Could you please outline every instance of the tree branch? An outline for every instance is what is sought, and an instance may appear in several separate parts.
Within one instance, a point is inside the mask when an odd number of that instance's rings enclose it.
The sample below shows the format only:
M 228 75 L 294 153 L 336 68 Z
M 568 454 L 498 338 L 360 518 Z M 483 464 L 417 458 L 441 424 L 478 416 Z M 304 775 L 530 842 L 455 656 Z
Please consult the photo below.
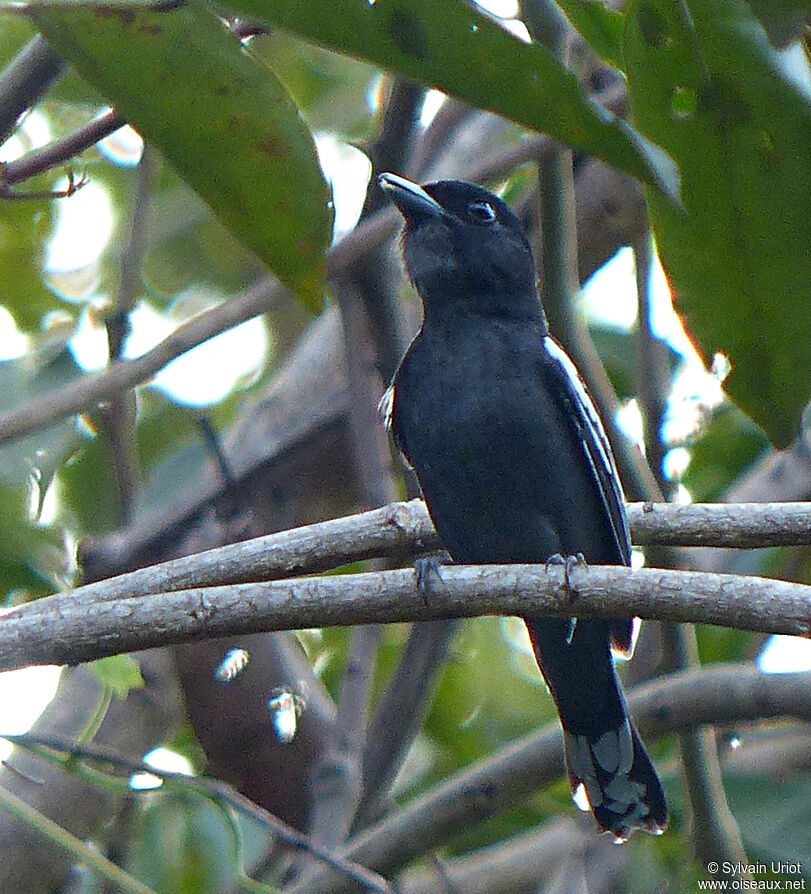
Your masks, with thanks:
M 743 629 L 806 636 L 811 635 L 811 586 L 763 578 L 654 569 L 636 570 L 605 566 L 576 567 L 569 572 L 570 588 L 564 586 L 562 570 L 556 567 L 517 564 L 449 567 L 442 569 L 442 580 L 432 584 L 427 600 L 416 588 L 413 569 L 190 589 L 133 598 L 76 605 L 62 598 L 56 610 L 19 608 L 0 618 L 0 671 L 30 664 L 82 662 L 113 654 L 207 638 L 275 630 L 424 620 L 485 615 L 616 617 L 635 615 L 646 619 L 714 624 Z
M 382 877 L 338 856 L 253 802 L 225 782 L 205 776 L 193 776 L 160 769 L 148 764 L 125 757 L 110 749 L 76 743 L 69 739 L 28 733 L 3 737 L 38 757 L 56 764 L 67 772 L 76 772 L 76 764 L 81 763 L 100 768 L 102 773 L 109 774 L 113 771 L 120 775 L 149 774 L 163 780 L 168 789 L 198 793 L 218 803 L 226 804 L 265 827 L 271 835 L 288 848 L 305 851 L 369 890 L 392 894 L 391 886 Z
M 0 181 L 3 185 L 10 186 L 45 172 L 69 161 L 74 157 L 85 151 L 126 124 L 125 120 L 113 110 L 93 120 L 76 132 L 47 146 L 32 151 L 17 160 L 6 163 L 0 172 Z
M 388 557 L 401 560 L 442 547 L 422 500 L 388 504 L 380 509 L 275 533 L 164 562 L 26 604 L 24 611 L 29 618 L 39 613 L 60 613 L 63 608 L 90 610 L 96 603 L 141 597 L 168 591 L 287 578 L 330 570 L 342 565 L 371 558 Z M 633 543 L 638 545 L 725 546 L 752 547 L 811 544 L 811 503 L 759 504 L 697 504 L 685 505 L 644 503 L 627 505 Z
M 25 46 L 0 74 L 0 145 L 13 133 L 21 115 L 41 98 L 47 89 L 62 76 L 67 67 L 59 55 L 53 51 L 43 37 L 37 35 Z
M 263 280 L 235 297 L 190 319 L 152 349 L 136 359 L 115 362 L 102 371 L 84 376 L 0 417 L 0 443 L 15 438 L 83 410 L 102 400 L 112 397 L 149 379 L 176 357 L 218 334 L 268 310 L 287 293 L 277 280 Z
M 500 811 L 525 801 L 531 793 L 563 775 L 563 763 L 560 729 L 556 722 L 505 747 L 497 753 L 461 771 L 351 840 L 343 855 L 388 876 L 423 853 L 434 852 L 461 829 L 471 828 Z M 642 736 L 648 741 L 663 735 L 708 724 L 731 723 L 788 715 L 806 719 L 811 717 L 811 673 L 761 674 L 751 662 L 716 666 L 671 674 L 628 692 L 628 705 Z M 321 873 L 291 888 L 288 894 L 343 894 L 349 889 L 332 874 Z

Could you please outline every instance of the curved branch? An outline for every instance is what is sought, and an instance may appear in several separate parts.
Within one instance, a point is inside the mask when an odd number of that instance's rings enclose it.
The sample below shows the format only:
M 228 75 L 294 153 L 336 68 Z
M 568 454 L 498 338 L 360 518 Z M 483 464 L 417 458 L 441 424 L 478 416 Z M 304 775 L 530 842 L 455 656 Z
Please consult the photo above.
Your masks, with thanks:
M 198 793 L 218 803 L 227 805 L 265 827 L 274 838 L 290 849 L 302 850 L 370 890 L 393 894 L 391 887 L 383 878 L 340 857 L 250 800 L 227 783 L 207 776 L 192 776 L 178 772 L 163 770 L 146 763 L 123 756 L 111 749 L 74 742 L 70 738 L 24 733 L 1 737 L 39 758 L 56 765 L 67 772 L 76 772 L 79 764 L 85 764 L 101 776 L 147 774 L 161 779 L 169 789 Z M 79 778 L 86 778 L 79 769 Z
M 275 630 L 425 620 L 483 615 L 618 617 L 630 615 L 666 621 L 706 623 L 751 630 L 807 636 L 811 633 L 811 586 L 762 578 L 654 569 L 632 569 L 605 566 L 575 567 L 569 571 L 569 586 L 563 583 L 563 570 L 554 566 L 516 564 L 444 567 L 441 581 L 433 582 L 427 597 L 418 591 L 412 569 L 189 589 L 119 600 L 74 605 L 63 597 L 50 611 L 48 599 L 34 612 L 23 606 L 0 618 L 0 670 L 33 664 L 82 662 L 113 654 L 201 639 Z
M 1 179 L 3 185 L 14 185 L 65 163 L 88 149 L 126 124 L 125 120 L 114 111 L 110 111 L 93 120 L 76 132 L 42 148 L 33 150 L 17 160 L 9 162 L 3 166 Z

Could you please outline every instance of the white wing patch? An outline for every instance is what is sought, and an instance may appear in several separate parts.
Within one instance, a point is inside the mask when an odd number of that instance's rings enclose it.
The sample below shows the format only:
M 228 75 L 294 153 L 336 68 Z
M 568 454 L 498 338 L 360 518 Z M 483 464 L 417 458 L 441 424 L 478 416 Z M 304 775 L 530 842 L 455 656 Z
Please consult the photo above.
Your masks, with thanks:
M 574 364 L 562 348 L 556 343 L 552 337 L 547 335 L 544 339 L 544 346 L 548 354 L 557 361 L 571 387 L 571 395 L 576 401 L 585 423 L 594 436 L 589 439 L 595 450 L 589 449 L 589 444 L 584 442 L 584 449 L 592 466 L 596 481 L 600 487 L 610 517 L 620 528 L 616 533 L 620 550 L 623 555 L 628 554 L 630 550 L 630 537 L 624 511 L 624 497 L 619 477 L 609 442 L 597 411 Z M 618 506 L 616 512 L 612 510 L 602 486 L 605 481 L 612 487 Z M 595 458 L 600 462 L 601 470 L 595 467 Z
M 600 418 L 587 391 L 576 367 L 564 350 L 557 344 L 551 336 L 545 336 L 544 341 L 547 352 L 557 360 L 565 371 L 579 400 L 580 406 L 597 435 L 597 444 L 605 470 L 614 476 L 619 484 L 619 478 L 607 437 Z
M 385 391 L 378 404 L 378 413 L 387 431 L 392 430 L 394 399 L 394 386 L 392 383 Z

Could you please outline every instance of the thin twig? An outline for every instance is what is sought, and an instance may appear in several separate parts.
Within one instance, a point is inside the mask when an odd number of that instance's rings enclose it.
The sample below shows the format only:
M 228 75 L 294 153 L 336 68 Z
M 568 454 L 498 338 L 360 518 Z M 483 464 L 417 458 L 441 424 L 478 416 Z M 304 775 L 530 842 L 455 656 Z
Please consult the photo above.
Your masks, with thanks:
M 353 631 L 353 639 L 342 680 L 336 715 L 330 738 L 315 765 L 311 782 L 313 819 L 309 831 L 314 840 L 328 847 L 337 846 L 346 840 L 360 800 L 362 780 L 362 760 L 368 726 L 368 713 L 376 659 L 381 638 L 381 629 L 379 625 L 360 626 Z
M 114 769 L 127 775 L 145 773 L 159 778 L 175 789 L 195 791 L 231 807 L 261 824 L 280 842 L 288 847 L 307 852 L 320 861 L 370 890 L 392 894 L 392 888 L 383 877 L 339 856 L 290 826 L 225 783 L 208 777 L 192 776 L 159 769 L 145 763 L 126 758 L 110 750 L 95 746 L 81 745 L 59 738 L 27 734 L 2 736 L 18 746 L 29 750 L 43 758 L 55 760 L 68 769 L 77 761 L 87 762 L 108 771 Z
M 679 732 L 679 746 L 688 806 L 691 845 L 695 859 L 704 865 L 717 859 L 721 865 L 720 875 L 729 880 L 740 880 L 742 874 L 737 868 L 749 864 L 744 848 L 741 834 L 726 796 L 714 732 L 711 727 L 687 729 Z M 681 627 L 666 624 L 661 632 L 671 671 L 696 670 L 700 667 L 697 636 L 693 625 Z
M 122 117 L 115 112 L 111 111 L 97 118 L 76 132 L 45 147 L 35 150 L 16 160 L 5 164 L 0 169 L 0 183 L 6 186 L 11 186 L 66 163 L 121 127 L 126 123 Z
M 584 844 L 588 835 L 587 847 L 599 852 L 606 842 L 597 836 L 593 836 L 571 817 L 561 817 L 518 833 L 505 840 L 441 860 L 437 857 L 428 864 L 408 869 L 398 880 L 398 894 L 508 894 L 536 892 L 544 889 L 540 886 L 563 864 L 567 857 Z
M 73 170 L 67 172 L 68 183 L 64 188 L 56 190 L 36 190 L 21 192 L 15 192 L 5 182 L 5 165 L 0 162 L 0 199 L 15 201 L 37 201 L 69 198 L 85 186 L 90 181 L 84 173 L 77 178 Z
M 80 863 L 86 865 L 95 875 L 115 883 L 116 889 L 131 894 L 155 894 L 154 890 L 143 884 L 117 866 L 88 844 L 81 840 L 10 791 L 0 787 L 0 807 L 34 828 L 43 836 L 69 853 Z
M 192 318 L 152 349 L 136 359 L 115 362 L 102 371 L 85 376 L 3 415 L 0 419 L 0 443 L 13 439 L 88 408 L 99 402 L 148 380 L 175 358 L 220 333 L 269 310 L 288 293 L 277 280 L 266 279 L 259 282 L 233 298 Z
M 413 741 L 421 729 L 433 699 L 438 669 L 444 666 L 451 640 L 458 622 L 443 620 L 414 625 L 403 649 L 400 660 L 377 704 L 368 733 L 363 772 L 363 797 L 356 821 L 356 832 L 386 810 L 391 786 Z
M 636 264 L 636 287 L 638 299 L 636 342 L 636 384 L 643 417 L 645 450 L 648 463 L 663 493 L 667 493 L 673 486 L 665 478 L 663 464 L 666 446 L 663 440 L 663 426 L 671 377 L 668 362 L 668 350 L 666 344 L 653 332 L 650 277 L 653 260 L 653 248 L 650 234 L 646 233 L 633 247 Z
M 121 255 L 120 278 L 115 307 L 107 316 L 105 322 L 108 340 L 110 361 L 122 361 L 130 324 L 130 314 L 142 290 L 142 272 L 147 249 L 146 220 L 152 186 L 156 170 L 156 156 L 150 146 L 145 146 L 137 170 L 129 229 Z M 125 524 L 131 521 L 134 503 L 141 483 L 141 471 L 135 434 L 136 418 L 136 400 L 133 391 L 126 391 L 101 405 L 102 425 L 109 445 L 119 502 L 121 519 Z

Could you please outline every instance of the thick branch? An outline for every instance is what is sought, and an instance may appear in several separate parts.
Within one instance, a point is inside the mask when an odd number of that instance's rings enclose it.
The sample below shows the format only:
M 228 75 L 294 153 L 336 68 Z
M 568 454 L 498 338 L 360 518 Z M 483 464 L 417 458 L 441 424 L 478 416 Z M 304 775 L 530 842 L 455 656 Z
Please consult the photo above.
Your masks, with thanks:
M 0 670 L 31 664 L 82 662 L 117 653 L 196 640 L 272 630 L 469 617 L 486 614 L 618 617 L 629 615 L 676 622 L 699 622 L 751 630 L 807 636 L 811 633 L 811 586 L 761 578 L 653 569 L 632 570 L 605 566 L 577 567 L 570 570 L 570 589 L 563 585 L 561 568 L 517 564 L 449 567 L 442 570 L 442 579 L 432 586 L 427 598 L 416 589 L 413 569 L 182 590 L 154 595 L 76 606 L 63 599 L 56 611 L 19 608 L 0 618 Z
M 372 511 L 284 531 L 190 555 L 91 584 L 29 604 L 24 610 L 29 614 L 91 607 L 98 602 L 139 597 L 166 591 L 287 578 L 329 570 L 351 562 L 383 557 L 406 560 L 414 555 L 442 548 L 422 500 L 393 503 Z M 627 505 L 633 541 L 638 545 L 661 544 L 688 546 L 728 546 L 751 547 L 811 544 L 811 503 L 764 504 L 702 504 L 680 505 L 644 503 Z

